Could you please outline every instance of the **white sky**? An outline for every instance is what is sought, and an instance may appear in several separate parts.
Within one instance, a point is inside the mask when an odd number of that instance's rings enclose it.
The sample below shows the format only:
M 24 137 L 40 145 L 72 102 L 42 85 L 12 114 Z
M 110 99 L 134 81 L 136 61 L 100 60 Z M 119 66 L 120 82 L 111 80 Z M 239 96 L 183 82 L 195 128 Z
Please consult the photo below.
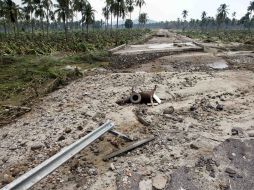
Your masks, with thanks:
M 234 10 L 237 14 L 237 18 L 241 17 L 247 12 L 247 8 L 250 4 L 250 0 L 146 0 L 146 5 L 142 8 L 142 12 L 148 13 L 149 19 L 158 21 L 175 20 L 179 17 L 181 18 L 182 16 L 181 14 L 184 9 L 188 10 L 189 14 L 188 18 L 194 18 L 196 19 L 201 17 L 202 10 L 208 12 L 208 16 L 215 16 L 219 5 L 225 3 L 230 6 L 229 7 L 230 18 Z M 105 0 L 89 0 L 89 1 L 96 11 L 96 21 L 103 18 L 101 11 L 104 5 Z M 133 14 L 132 19 L 136 19 L 138 16 L 139 8 L 136 6 Z M 15 2 L 20 4 L 21 0 L 12 0 Z

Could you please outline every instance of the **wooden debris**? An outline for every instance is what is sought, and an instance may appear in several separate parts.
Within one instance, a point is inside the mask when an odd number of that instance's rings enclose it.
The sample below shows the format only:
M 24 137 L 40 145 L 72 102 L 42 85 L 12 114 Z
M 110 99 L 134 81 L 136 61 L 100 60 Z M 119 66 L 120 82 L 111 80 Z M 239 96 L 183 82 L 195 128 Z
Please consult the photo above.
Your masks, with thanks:
M 152 137 L 138 141 L 131 145 L 125 147 L 119 150 L 108 155 L 103 158 L 104 161 L 110 160 L 109 159 L 120 155 L 124 153 L 134 149 L 151 141 L 155 139 L 155 137 Z
M 109 133 L 114 134 L 112 135 L 118 136 L 122 138 L 127 141 L 133 141 L 133 139 L 126 135 L 119 132 L 115 130 L 110 130 Z

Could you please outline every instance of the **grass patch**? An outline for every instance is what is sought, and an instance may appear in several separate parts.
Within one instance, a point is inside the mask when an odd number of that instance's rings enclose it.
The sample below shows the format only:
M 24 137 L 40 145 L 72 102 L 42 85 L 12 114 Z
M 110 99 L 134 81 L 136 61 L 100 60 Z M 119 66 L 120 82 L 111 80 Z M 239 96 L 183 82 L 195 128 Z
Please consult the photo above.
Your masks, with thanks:
M 186 36 L 191 38 L 200 39 L 205 42 L 221 42 L 225 43 L 236 42 L 250 45 L 254 45 L 254 31 L 238 30 L 230 30 L 220 31 L 212 30 L 210 31 L 191 31 L 177 32 L 179 33 Z

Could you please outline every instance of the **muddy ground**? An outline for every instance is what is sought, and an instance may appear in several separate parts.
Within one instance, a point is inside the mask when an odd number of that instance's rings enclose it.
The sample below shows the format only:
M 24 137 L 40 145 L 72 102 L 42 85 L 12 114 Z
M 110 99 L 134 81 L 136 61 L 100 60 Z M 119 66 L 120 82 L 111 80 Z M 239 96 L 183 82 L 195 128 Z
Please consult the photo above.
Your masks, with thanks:
M 190 52 L 162 57 L 153 61 L 121 70 L 97 69 L 95 75 L 82 78 L 42 99 L 33 109 L 33 111 L 16 120 L 12 123 L 0 128 L 0 188 L 56 153 L 62 148 L 74 142 L 97 127 L 108 119 L 112 120 L 116 125 L 116 130 L 126 134 L 137 140 L 155 136 L 155 140 L 122 156 L 114 158 L 105 163 L 102 159 L 104 156 L 129 144 L 122 139 L 106 134 L 33 187 L 32 189 L 96 189 L 100 190 L 129 189 L 135 189 L 148 190 L 152 189 L 189 190 L 206 189 L 213 190 L 240 189 L 253 190 L 254 184 L 254 64 L 254 52 L 234 52 L 218 50 L 208 44 L 203 44 L 208 48 L 203 52 Z M 156 94 L 162 99 L 162 104 L 153 107 L 145 105 L 117 105 L 116 101 L 130 94 L 132 86 L 142 89 L 152 89 L 155 85 L 159 85 Z M 160 31 L 163 35 L 155 36 L 146 43 L 153 43 L 188 42 L 192 40 L 166 31 Z M 141 113 L 148 126 L 139 122 L 135 114 L 137 112 Z M 168 110 L 173 105 L 174 112 Z

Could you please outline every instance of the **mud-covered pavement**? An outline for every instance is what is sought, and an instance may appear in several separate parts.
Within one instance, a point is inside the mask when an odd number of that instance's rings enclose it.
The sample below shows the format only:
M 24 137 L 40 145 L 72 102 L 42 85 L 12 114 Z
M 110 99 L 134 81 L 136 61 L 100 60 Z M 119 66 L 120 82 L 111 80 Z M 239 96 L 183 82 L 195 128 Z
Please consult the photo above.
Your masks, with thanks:
M 203 189 L 216 190 L 237 189 L 252 190 L 254 185 L 254 87 L 254 54 L 250 52 L 214 52 L 210 50 L 206 52 L 191 52 L 174 55 L 165 56 L 147 63 L 120 70 L 108 70 L 98 69 L 96 74 L 92 76 L 87 76 L 47 96 L 29 113 L 10 124 L 0 128 L 0 173 L 1 187 L 53 155 L 61 149 L 93 130 L 108 119 L 112 120 L 116 125 L 115 129 L 131 136 L 137 140 L 152 136 L 157 138 L 148 144 L 107 162 L 102 161 L 102 157 L 128 144 L 123 140 L 115 137 L 110 134 L 106 134 L 33 187 L 33 189 L 135 189 L 148 190 L 152 189 L 189 190 Z M 159 85 L 156 93 L 162 100 L 162 104 L 154 107 L 143 105 L 127 105 L 120 106 L 114 102 L 129 95 L 133 86 L 144 89 L 152 89 L 155 85 Z M 148 43 L 159 43 L 182 42 L 188 42 L 188 38 L 166 32 L 166 35 L 153 37 Z M 149 125 L 145 126 L 139 122 L 135 114 L 138 110 Z M 170 106 L 174 106 L 174 113 L 167 111 Z

